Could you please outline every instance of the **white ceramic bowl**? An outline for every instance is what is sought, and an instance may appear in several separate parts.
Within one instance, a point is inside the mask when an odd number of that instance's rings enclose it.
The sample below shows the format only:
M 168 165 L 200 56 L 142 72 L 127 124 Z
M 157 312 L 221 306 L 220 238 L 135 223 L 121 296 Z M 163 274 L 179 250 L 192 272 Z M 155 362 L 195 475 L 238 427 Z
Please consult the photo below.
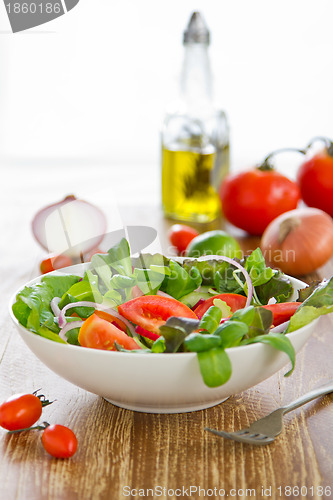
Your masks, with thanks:
M 86 390 L 101 396 L 115 405 L 131 410 L 152 413 L 179 413 L 204 409 L 218 404 L 232 395 L 239 393 L 257 384 L 271 376 L 290 362 L 287 355 L 267 345 L 255 344 L 227 349 L 232 365 L 232 375 L 227 383 L 217 388 L 210 388 L 205 385 L 200 374 L 196 353 L 172 353 L 164 354 L 112 352 L 63 344 L 51 341 L 31 332 L 19 324 L 12 311 L 12 306 L 16 299 L 17 291 L 10 302 L 10 315 L 17 329 L 24 341 L 34 354 L 50 369 L 68 381 Z M 300 350 L 311 335 L 318 320 L 315 320 L 308 325 L 288 335 L 296 351 Z M 88 264 L 82 264 L 63 269 L 61 273 L 83 274 Z M 292 278 L 295 294 L 297 290 L 306 286 L 303 282 Z M 26 286 L 40 282 L 41 276 L 29 282 Z

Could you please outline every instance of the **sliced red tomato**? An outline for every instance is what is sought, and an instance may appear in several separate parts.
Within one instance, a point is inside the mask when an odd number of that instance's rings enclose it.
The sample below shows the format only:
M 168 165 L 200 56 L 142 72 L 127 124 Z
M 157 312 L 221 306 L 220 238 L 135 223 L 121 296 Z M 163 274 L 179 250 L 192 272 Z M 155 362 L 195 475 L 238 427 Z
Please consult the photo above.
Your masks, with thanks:
M 225 302 L 230 308 L 233 313 L 239 309 L 244 308 L 246 303 L 246 297 L 238 294 L 227 293 L 215 295 L 206 300 L 195 308 L 194 311 L 198 318 L 201 319 L 204 314 L 210 307 L 214 305 L 213 303 L 215 299 L 219 299 Z
M 115 342 L 126 349 L 131 350 L 140 348 L 137 343 L 123 331 L 118 328 L 113 324 L 101 318 L 94 312 L 84 323 L 80 329 L 78 340 L 81 346 L 104 350 L 116 350 L 115 346 Z
M 135 298 L 118 306 L 118 310 L 120 314 L 130 321 L 146 330 L 159 334 L 159 327 L 165 323 L 168 318 L 173 316 L 197 319 L 196 314 L 186 305 L 173 298 L 156 295 L 146 295 L 144 296 Z
M 277 326 L 289 320 L 291 316 L 295 313 L 297 309 L 301 304 L 298 302 L 287 302 L 283 303 L 279 303 L 262 306 L 266 309 L 270 310 L 273 314 L 273 326 Z

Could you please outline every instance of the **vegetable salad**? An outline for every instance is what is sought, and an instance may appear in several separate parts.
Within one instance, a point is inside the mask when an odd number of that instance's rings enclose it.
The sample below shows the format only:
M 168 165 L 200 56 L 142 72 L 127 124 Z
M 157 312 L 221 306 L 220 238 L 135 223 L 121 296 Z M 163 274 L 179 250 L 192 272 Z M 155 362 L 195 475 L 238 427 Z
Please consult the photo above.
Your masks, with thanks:
M 229 348 L 261 342 L 286 353 L 291 361 L 291 368 L 286 375 L 291 373 L 295 364 L 295 352 L 287 334 L 304 326 L 319 316 L 333 311 L 333 279 L 311 285 L 300 291 L 297 301 L 291 301 L 293 289 L 289 276 L 267 266 L 259 248 L 241 260 L 218 256 L 196 259 L 172 259 L 159 254 L 142 254 L 132 257 L 127 239 L 123 239 L 105 254 L 95 254 L 83 277 L 72 274 L 50 274 L 42 277 L 41 282 L 24 288 L 17 296 L 13 308 L 13 312 L 19 323 L 32 332 L 53 341 L 91 348 L 123 352 L 158 353 L 196 352 L 203 380 L 210 387 L 216 387 L 223 384 L 230 378 L 232 369 L 227 350 Z

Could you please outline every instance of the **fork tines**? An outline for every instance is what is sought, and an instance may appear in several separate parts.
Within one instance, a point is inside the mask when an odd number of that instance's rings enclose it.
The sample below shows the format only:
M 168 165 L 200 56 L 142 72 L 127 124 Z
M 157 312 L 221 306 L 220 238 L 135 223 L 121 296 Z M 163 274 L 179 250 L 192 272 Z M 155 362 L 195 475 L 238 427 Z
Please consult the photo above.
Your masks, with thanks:
M 257 445 L 265 445 L 274 442 L 274 437 L 270 437 L 266 435 L 257 433 L 252 433 L 245 429 L 238 432 L 234 432 L 230 433 L 223 431 L 218 431 L 214 429 L 208 428 L 206 426 L 205 430 L 210 432 L 216 435 L 223 437 L 227 439 L 234 440 L 239 442 Z

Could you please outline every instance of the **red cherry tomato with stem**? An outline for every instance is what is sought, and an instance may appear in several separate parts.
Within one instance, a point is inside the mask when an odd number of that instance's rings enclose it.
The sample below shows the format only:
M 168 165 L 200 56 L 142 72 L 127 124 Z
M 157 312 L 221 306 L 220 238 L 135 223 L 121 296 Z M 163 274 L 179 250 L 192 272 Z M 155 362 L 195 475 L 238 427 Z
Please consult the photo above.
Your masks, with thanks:
M 186 225 L 176 224 L 170 227 L 169 233 L 169 237 L 170 241 L 174 247 L 176 247 L 178 254 L 183 254 L 191 241 L 197 236 L 199 235 L 198 231 L 191 227 Z
M 34 394 L 17 394 L 10 397 L 0 405 L 0 426 L 10 431 L 23 429 L 31 427 L 40 417 L 42 413 L 42 408 L 52 403 L 45 399 L 43 395 L 37 396 L 38 390 Z
M 78 444 L 77 439 L 73 431 L 67 427 L 62 425 L 56 424 L 54 425 L 48 425 L 43 432 L 41 440 L 44 448 L 48 453 L 54 457 L 59 458 L 68 458 L 72 457 L 75 453 L 77 449 Z

